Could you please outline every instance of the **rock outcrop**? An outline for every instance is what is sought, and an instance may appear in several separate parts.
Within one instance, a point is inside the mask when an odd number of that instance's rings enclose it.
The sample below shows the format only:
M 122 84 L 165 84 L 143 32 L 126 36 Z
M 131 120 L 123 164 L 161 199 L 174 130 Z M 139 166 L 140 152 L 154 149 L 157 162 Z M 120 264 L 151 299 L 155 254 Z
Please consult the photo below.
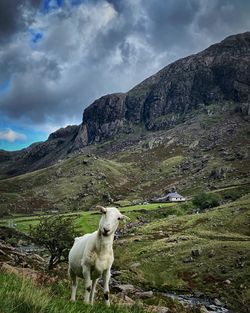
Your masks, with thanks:
M 129 132 L 133 131 L 133 125 L 140 124 L 144 125 L 148 130 L 157 130 L 170 128 L 181 122 L 187 113 L 193 110 L 198 109 L 212 103 L 219 103 L 222 101 L 229 101 L 243 103 L 242 110 L 247 115 L 250 95 L 250 32 L 245 33 L 231 36 L 222 41 L 197 54 L 179 60 L 167 66 L 132 89 L 126 94 L 117 94 L 107 95 L 97 100 L 84 111 L 82 124 L 77 137 L 77 146 L 83 146 L 109 138 L 113 138 L 118 132 Z

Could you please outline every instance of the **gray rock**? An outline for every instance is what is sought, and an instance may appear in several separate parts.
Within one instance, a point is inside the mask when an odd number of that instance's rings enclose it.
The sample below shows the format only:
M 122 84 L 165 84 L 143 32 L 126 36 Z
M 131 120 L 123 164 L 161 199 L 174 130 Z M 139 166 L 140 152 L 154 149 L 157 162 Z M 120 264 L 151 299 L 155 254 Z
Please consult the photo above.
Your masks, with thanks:
M 190 257 L 187 257 L 183 259 L 183 263 L 187 263 L 194 262 L 194 260 L 192 256 L 188 256 Z
M 136 262 L 134 263 L 129 267 L 132 268 L 136 268 L 140 266 L 142 264 L 140 262 Z M 133 241 L 137 241 L 139 240 L 135 240 Z
M 200 249 L 196 249 L 191 251 L 191 255 L 194 257 L 198 257 L 201 256 L 202 251 Z
M 137 298 L 145 299 L 148 298 L 152 298 L 154 296 L 153 291 L 145 291 L 143 292 L 136 292 L 135 295 Z
M 219 299 L 215 298 L 214 300 L 214 304 L 217 306 L 223 306 L 224 305 Z
M 211 313 L 211 312 L 207 310 L 207 309 L 203 304 L 200 308 L 200 312 L 203 313 Z
M 209 177 L 210 179 L 214 179 L 214 180 L 226 178 L 226 174 L 228 171 L 228 169 L 226 168 L 216 168 L 218 169 L 213 169 L 210 174 Z
M 208 256 L 210 258 L 214 257 L 216 254 L 214 250 L 213 249 L 209 251 Z
M 134 292 L 136 291 L 135 287 L 131 284 L 121 284 L 114 286 L 114 289 L 118 291 L 119 292 L 129 293 Z
M 111 196 L 109 192 L 107 192 L 103 194 L 103 199 L 105 202 L 112 203 L 114 202 L 114 200 Z
M 112 271 L 112 276 L 117 277 L 115 276 L 120 276 L 122 273 L 122 271 L 117 271 L 119 270 L 115 271 Z
M 126 303 L 126 304 L 131 305 L 135 304 L 135 301 L 126 295 L 125 294 L 124 299 Z
M 158 307 L 156 313 L 168 313 L 169 312 L 169 308 L 165 307 Z

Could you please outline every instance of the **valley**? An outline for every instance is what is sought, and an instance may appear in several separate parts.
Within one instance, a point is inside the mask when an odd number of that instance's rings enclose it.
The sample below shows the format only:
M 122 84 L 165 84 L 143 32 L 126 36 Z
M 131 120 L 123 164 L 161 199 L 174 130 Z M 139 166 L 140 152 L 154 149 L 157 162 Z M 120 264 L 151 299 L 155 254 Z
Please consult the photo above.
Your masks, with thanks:
M 81 125 L 71 125 L 53 132 L 46 141 L 35 143 L 23 150 L 11 152 L 0 150 L 0 222 L 1 236 L 0 259 L 1 265 L 0 306 L 3 312 L 24 313 L 48 313 L 65 312 L 70 313 L 89 312 L 140 313 L 144 312 L 169 313 L 250 313 L 250 305 L 250 129 L 249 78 L 250 32 L 229 37 L 201 52 L 179 60 L 168 65 L 127 92 L 106 95 L 94 101 L 84 112 Z M 74 228 L 80 235 L 97 230 L 100 215 L 94 210 L 97 204 L 105 206 L 115 206 L 130 218 L 117 232 L 114 244 L 115 259 L 111 287 L 113 304 L 110 309 L 102 306 L 100 296 L 95 307 L 83 305 L 83 285 L 79 292 L 79 299 L 74 305 L 68 301 L 70 285 L 67 275 L 67 257 L 51 272 L 47 270 L 48 252 L 40 250 L 41 254 L 20 252 L 20 246 L 28 246 L 32 241 L 29 227 L 38 225 L 44 215 L 49 219 L 58 216 L 74 219 Z M 173 188 L 188 200 L 182 203 L 154 203 L 154 199 L 163 196 Z M 198 204 L 194 201 L 199 195 L 203 202 Z M 208 199 L 216 199 L 212 206 Z

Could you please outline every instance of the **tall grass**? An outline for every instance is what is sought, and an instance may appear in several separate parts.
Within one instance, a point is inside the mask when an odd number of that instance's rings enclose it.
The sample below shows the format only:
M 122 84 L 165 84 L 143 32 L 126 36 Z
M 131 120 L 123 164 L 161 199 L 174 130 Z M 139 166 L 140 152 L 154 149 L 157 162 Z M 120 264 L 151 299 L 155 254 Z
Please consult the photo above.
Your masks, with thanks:
M 108 308 L 103 304 L 97 304 L 93 306 L 85 305 L 81 300 L 74 303 L 70 302 L 63 297 L 52 295 L 48 288 L 40 288 L 29 281 L 16 276 L 17 275 L 0 272 L 0 313 L 84 313 L 142 313 L 144 312 L 140 307 L 136 306 L 129 308 L 118 306 L 112 306 Z

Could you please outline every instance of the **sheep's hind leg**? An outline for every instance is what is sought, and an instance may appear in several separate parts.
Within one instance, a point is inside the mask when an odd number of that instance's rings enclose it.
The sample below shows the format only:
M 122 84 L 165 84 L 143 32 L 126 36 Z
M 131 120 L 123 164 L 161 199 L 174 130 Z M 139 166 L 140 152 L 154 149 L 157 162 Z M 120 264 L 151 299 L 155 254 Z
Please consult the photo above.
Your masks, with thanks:
M 76 299 L 77 283 L 77 277 L 70 269 L 69 273 L 72 281 L 72 288 L 71 297 L 71 301 L 75 301 Z
M 109 293 L 109 281 L 111 276 L 110 271 L 110 269 L 109 269 L 105 271 L 103 275 L 104 285 L 104 292 L 105 304 L 108 306 L 110 306 Z

